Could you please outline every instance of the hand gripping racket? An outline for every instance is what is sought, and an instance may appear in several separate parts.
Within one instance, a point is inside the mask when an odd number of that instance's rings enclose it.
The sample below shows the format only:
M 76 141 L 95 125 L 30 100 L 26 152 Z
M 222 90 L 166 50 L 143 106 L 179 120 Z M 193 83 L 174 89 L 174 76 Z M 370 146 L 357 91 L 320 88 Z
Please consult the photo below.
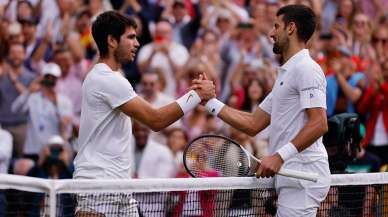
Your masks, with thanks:
M 261 160 L 256 158 L 243 147 L 231 139 L 222 136 L 214 135 L 203 135 L 195 139 L 185 148 L 183 158 L 185 168 L 192 177 L 212 177 L 216 176 L 221 177 L 239 177 L 254 176 L 258 165 L 261 163 Z M 286 169 L 280 169 L 278 175 L 317 182 L 318 178 L 318 174 Z

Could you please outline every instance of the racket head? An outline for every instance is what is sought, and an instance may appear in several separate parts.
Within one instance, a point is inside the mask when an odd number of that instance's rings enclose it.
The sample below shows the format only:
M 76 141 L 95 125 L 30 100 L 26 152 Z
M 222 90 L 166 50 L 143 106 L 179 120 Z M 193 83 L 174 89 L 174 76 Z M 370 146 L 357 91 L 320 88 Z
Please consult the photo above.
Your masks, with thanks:
M 251 159 L 248 153 L 236 142 L 226 137 L 217 135 L 203 135 L 196 138 L 189 143 L 184 150 L 183 159 L 184 166 L 188 173 L 193 177 L 240 177 L 251 176 L 250 172 L 251 170 Z

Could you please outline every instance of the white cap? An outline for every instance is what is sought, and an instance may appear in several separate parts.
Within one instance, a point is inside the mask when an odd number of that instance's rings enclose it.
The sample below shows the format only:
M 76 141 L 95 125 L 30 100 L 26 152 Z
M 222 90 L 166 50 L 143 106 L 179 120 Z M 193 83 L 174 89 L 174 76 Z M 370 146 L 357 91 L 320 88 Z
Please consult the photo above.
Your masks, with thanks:
M 217 12 L 217 19 L 220 18 L 225 18 L 229 20 L 230 20 L 230 18 L 232 15 L 230 11 L 226 9 L 219 9 Z
M 60 77 L 61 75 L 61 70 L 59 66 L 57 64 L 53 63 L 48 63 L 44 65 L 41 72 L 43 76 L 48 74 L 56 77 Z
M 57 144 L 64 145 L 65 143 L 64 139 L 61 136 L 57 135 L 53 135 L 55 136 L 51 136 L 48 140 L 47 145 L 52 145 Z
M 21 25 L 17 22 L 14 22 L 9 25 L 7 30 L 9 35 L 16 35 L 21 34 L 22 30 L 22 29 Z

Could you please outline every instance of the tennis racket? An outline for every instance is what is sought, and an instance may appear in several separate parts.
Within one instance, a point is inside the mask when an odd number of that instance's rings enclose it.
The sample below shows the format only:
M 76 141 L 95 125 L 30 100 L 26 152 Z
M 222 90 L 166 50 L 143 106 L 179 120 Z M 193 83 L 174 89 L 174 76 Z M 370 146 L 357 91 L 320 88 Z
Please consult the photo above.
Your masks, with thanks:
M 192 177 L 239 177 L 254 176 L 258 165 L 262 162 L 243 147 L 231 139 L 222 136 L 214 135 L 203 135 L 195 139 L 185 148 L 183 158 L 185 168 Z M 278 175 L 317 182 L 318 178 L 318 174 L 292 170 L 288 169 L 280 169 Z

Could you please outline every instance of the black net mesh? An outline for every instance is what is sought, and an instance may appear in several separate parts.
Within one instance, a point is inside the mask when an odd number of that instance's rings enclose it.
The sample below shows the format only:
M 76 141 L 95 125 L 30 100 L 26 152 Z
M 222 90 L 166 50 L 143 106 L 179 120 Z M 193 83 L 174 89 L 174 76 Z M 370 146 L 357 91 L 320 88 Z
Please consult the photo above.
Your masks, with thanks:
M 274 189 L 265 189 L 258 188 L 252 189 L 200 190 L 188 190 L 153 192 L 143 192 L 127 193 L 119 190 L 115 193 L 64 193 L 56 194 L 56 216 L 71 217 L 77 212 L 83 216 L 124 216 L 157 217 L 225 217 L 255 216 L 264 217 L 276 216 L 276 195 Z M 317 216 L 322 217 L 383 217 L 388 216 L 388 184 L 369 184 L 363 185 L 332 186 L 325 201 L 321 203 Z M 19 217 L 50 216 L 50 198 L 48 193 L 36 193 L 10 189 L 0 190 L 0 217 L 6 216 Z M 101 187 L 95 190 L 101 192 Z

